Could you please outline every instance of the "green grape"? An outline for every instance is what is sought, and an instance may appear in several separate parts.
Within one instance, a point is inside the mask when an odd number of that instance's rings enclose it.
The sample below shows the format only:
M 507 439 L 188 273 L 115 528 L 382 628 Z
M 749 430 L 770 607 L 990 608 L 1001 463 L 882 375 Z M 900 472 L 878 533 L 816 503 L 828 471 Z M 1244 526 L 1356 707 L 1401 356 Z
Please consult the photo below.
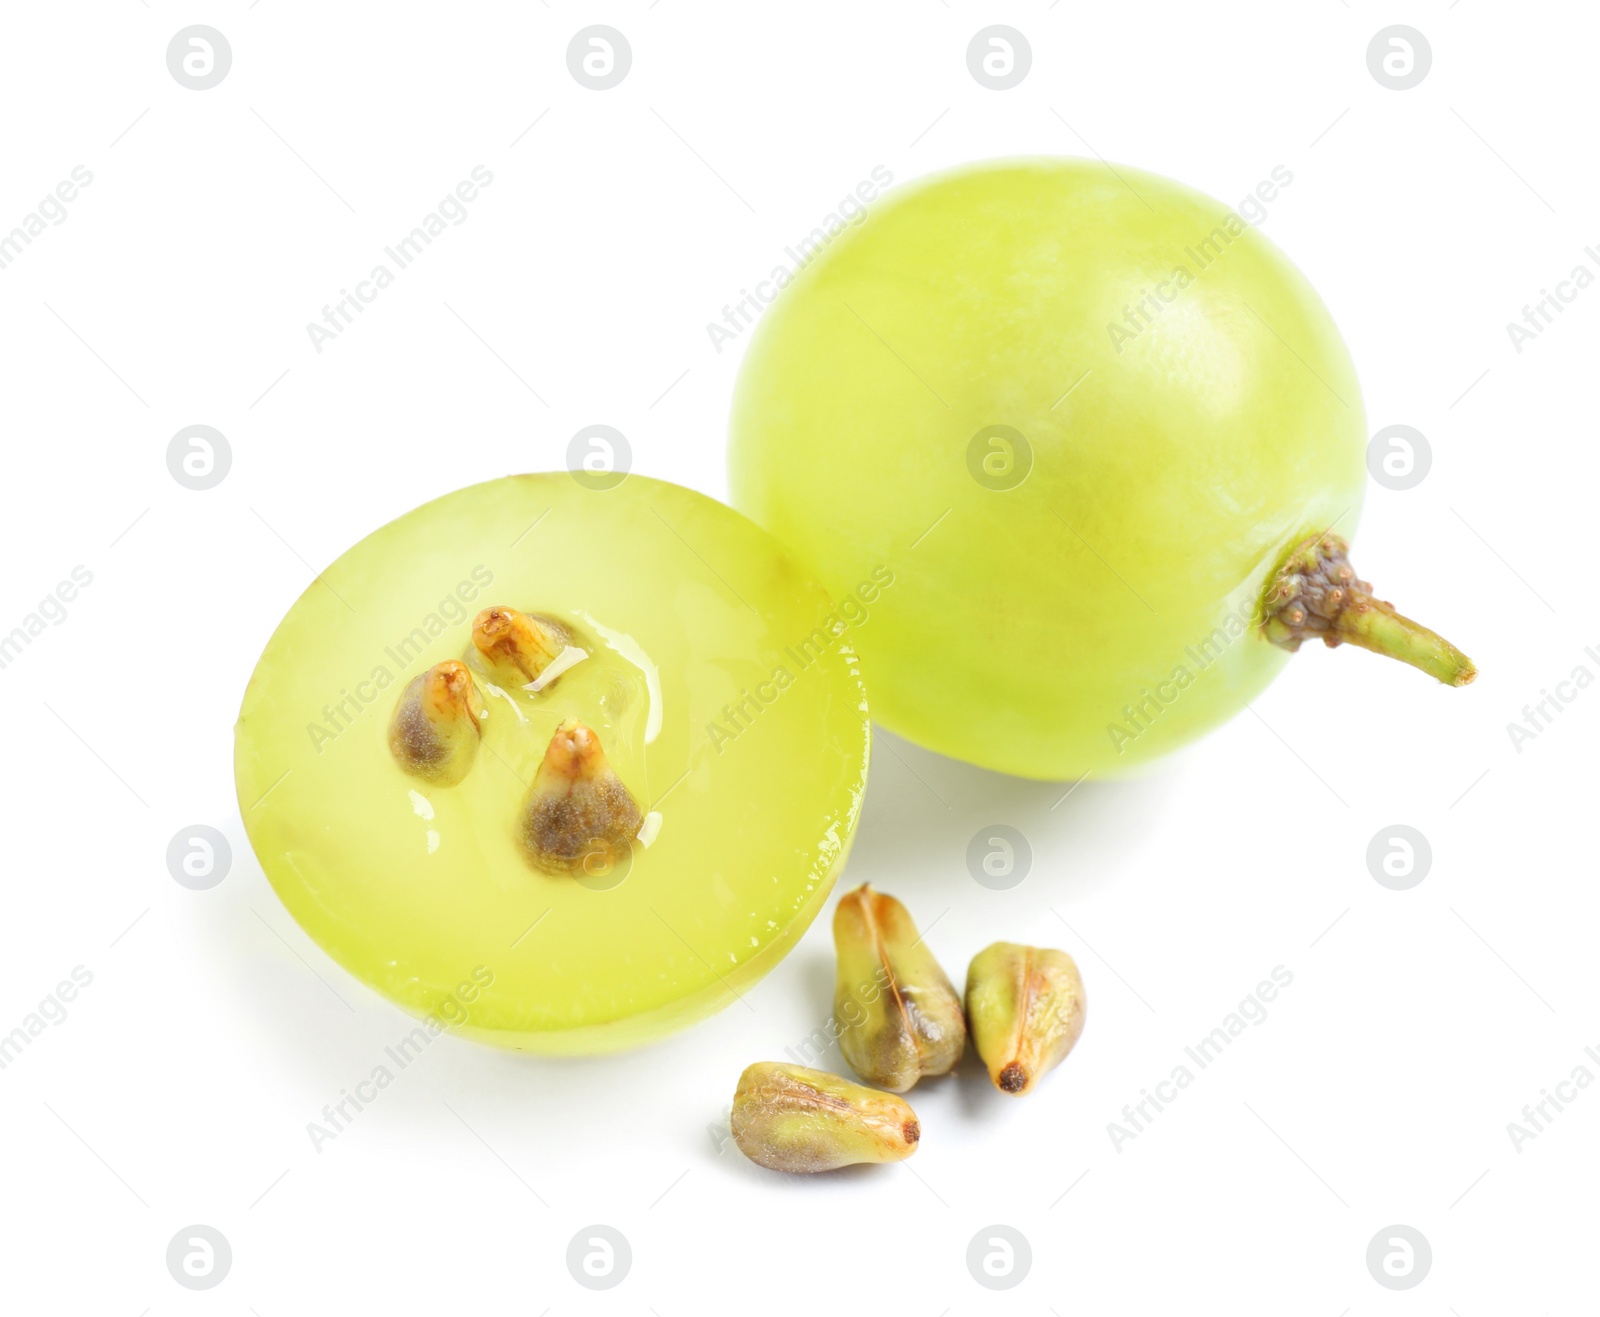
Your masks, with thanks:
M 1168 179 L 1093 162 L 1041 159 L 973 166 L 896 191 L 818 254 L 764 316 L 740 373 L 731 421 L 730 477 L 735 502 L 838 588 L 873 563 L 889 564 L 896 581 L 856 636 L 877 719 L 893 731 L 945 754 L 1025 777 L 1066 779 L 1130 768 L 1215 726 L 1261 692 L 1304 638 L 1351 643 L 1402 658 L 1452 685 L 1475 675 L 1466 656 L 1373 597 L 1343 555 L 1363 498 L 1365 426 L 1358 381 L 1341 337 L 1313 288 L 1273 245 L 1220 204 Z
M 412 1013 L 485 1042 L 541 1052 L 592 1052 L 639 1045 L 728 1004 L 783 957 L 818 912 L 849 849 L 864 786 L 870 731 L 857 661 L 836 607 L 768 535 L 736 512 L 687 489 L 634 475 L 603 491 L 563 473 L 512 477 L 457 491 L 402 516 L 347 551 L 295 603 L 266 646 L 246 692 L 235 735 L 238 804 L 256 855 L 291 915 L 344 968 Z

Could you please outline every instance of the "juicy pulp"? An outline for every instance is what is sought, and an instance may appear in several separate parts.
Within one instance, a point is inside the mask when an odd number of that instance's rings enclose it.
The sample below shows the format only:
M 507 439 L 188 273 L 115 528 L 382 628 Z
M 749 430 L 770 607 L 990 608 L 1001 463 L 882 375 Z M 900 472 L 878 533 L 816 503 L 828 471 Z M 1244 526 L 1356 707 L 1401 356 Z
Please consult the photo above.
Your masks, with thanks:
M 588 490 L 566 473 L 509 477 L 448 494 L 375 531 L 321 574 L 278 625 L 250 680 L 236 730 L 236 781 L 241 814 L 262 867 L 293 917 L 341 966 L 403 1007 L 483 1041 L 536 1051 L 590 1052 L 636 1045 L 713 1012 L 771 968 L 817 914 L 848 851 L 864 785 L 870 730 L 856 659 L 828 596 L 762 531 L 736 512 L 690 490 L 635 475 L 610 490 Z M 587 876 L 538 872 L 518 846 L 520 812 L 555 728 L 570 717 L 591 727 L 640 810 L 658 815 L 615 872 Z M 463 781 L 445 788 L 405 774 L 390 754 L 387 724 L 406 683 L 445 659 L 466 659 L 483 701 L 482 742 Z M 564 620 L 593 650 L 537 693 L 498 688 L 468 653 L 473 615 L 496 603 Z

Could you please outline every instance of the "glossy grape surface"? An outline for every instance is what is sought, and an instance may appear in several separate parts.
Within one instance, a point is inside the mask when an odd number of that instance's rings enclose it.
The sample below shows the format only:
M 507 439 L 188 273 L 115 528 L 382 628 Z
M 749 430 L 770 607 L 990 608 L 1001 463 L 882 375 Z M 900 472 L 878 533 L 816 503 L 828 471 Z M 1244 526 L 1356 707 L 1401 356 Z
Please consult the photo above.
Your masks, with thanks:
M 837 592 L 885 562 L 896 577 L 867 624 L 853 631 L 879 722 L 934 750 L 1017 775 L 1063 779 L 1122 771 L 1214 727 L 1263 690 L 1288 658 L 1252 625 L 1266 581 L 1294 544 L 1332 525 L 1347 537 L 1358 519 L 1364 483 L 1365 418 L 1353 365 L 1324 304 L 1284 254 L 1220 203 L 1168 179 L 1095 161 L 1037 159 L 975 166 L 896 190 L 822 251 L 762 318 L 742 368 L 732 414 L 730 472 L 734 503 L 795 550 Z
M 454 492 L 401 517 L 350 548 L 291 608 L 259 659 L 235 732 L 238 804 L 258 858 L 289 912 L 337 962 L 406 1009 L 491 1043 L 552 1053 L 608 1050 L 642 1043 L 724 1006 L 775 964 L 818 912 L 848 851 L 864 783 L 870 731 L 856 659 L 828 596 L 761 530 L 734 511 L 687 489 L 637 476 L 600 491 L 564 473 L 513 477 Z M 539 694 L 479 682 L 487 715 L 471 768 L 458 784 L 440 787 L 400 771 L 386 733 L 396 699 L 417 674 L 466 652 L 474 614 L 491 604 L 540 611 L 565 621 L 594 651 Z M 538 872 L 518 847 L 518 815 L 556 726 L 570 717 L 591 727 L 640 810 L 659 813 L 659 834 L 599 878 Z

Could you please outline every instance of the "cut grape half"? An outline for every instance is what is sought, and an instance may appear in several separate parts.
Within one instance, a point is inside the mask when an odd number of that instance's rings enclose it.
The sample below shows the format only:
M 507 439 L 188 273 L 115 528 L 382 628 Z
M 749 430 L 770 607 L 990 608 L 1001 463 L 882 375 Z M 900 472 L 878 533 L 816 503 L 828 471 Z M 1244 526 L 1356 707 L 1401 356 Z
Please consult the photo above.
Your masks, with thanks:
M 293 917 L 343 968 L 408 1011 L 482 1041 L 542 1053 L 594 1053 L 642 1044 L 728 1005 L 784 956 L 818 912 L 846 858 L 864 789 L 870 741 L 866 700 L 842 612 L 766 533 L 738 513 L 696 492 L 636 475 L 607 490 L 588 489 L 565 473 L 509 477 L 448 494 L 366 537 L 321 574 L 278 625 L 249 682 L 236 730 L 236 782 L 243 823 L 266 874 Z

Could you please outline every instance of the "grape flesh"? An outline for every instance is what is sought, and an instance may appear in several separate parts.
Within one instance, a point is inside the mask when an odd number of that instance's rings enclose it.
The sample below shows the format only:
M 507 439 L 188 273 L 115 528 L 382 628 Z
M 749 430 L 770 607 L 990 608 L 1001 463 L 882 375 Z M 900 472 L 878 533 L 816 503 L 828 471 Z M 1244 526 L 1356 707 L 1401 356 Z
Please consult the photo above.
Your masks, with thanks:
M 368 536 L 321 574 L 278 625 L 247 688 L 236 731 L 235 767 L 240 810 L 258 859 L 291 915 L 346 970 L 414 1014 L 481 1041 L 541 1052 L 595 1052 L 641 1044 L 727 1005 L 777 962 L 819 911 L 849 848 L 864 784 L 870 732 L 856 657 L 830 599 L 765 532 L 734 511 L 687 489 L 633 475 L 612 489 L 593 490 L 563 473 L 508 478 L 458 491 L 419 508 Z M 608 835 L 605 863 L 547 872 L 531 861 L 525 827 L 559 730 L 605 764 L 594 773 L 604 792 L 638 807 Z M 419 675 L 465 660 L 482 735 L 461 774 L 418 773 L 406 737 L 392 745 L 391 718 Z M 535 692 L 473 647 L 474 615 L 493 605 L 540 615 L 550 643 L 585 653 Z
M 1261 597 L 1293 546 L 1332 527 L 1348 538 L 1363 502 L 1365 423 L 1358 381 L 1340 334 L 1314 289 L 1279 250 L 1220 203 L 1166 178 L 1091 161 L 1037 159 L 973 166 L 895 191 L 805 268 L 758 325 L 739 378 L 731 421 L 730 478 L 735 504 L 793 548 L 831 588 L 846 588 L 871 563 L 889 563 L 896 579 L 856 638 L 878 722 L 944 754 L 1025 777 L 1063 779 L 1125 771 L 1218 725 L 1266 687 L 1288 656 L 1261 635 Z

